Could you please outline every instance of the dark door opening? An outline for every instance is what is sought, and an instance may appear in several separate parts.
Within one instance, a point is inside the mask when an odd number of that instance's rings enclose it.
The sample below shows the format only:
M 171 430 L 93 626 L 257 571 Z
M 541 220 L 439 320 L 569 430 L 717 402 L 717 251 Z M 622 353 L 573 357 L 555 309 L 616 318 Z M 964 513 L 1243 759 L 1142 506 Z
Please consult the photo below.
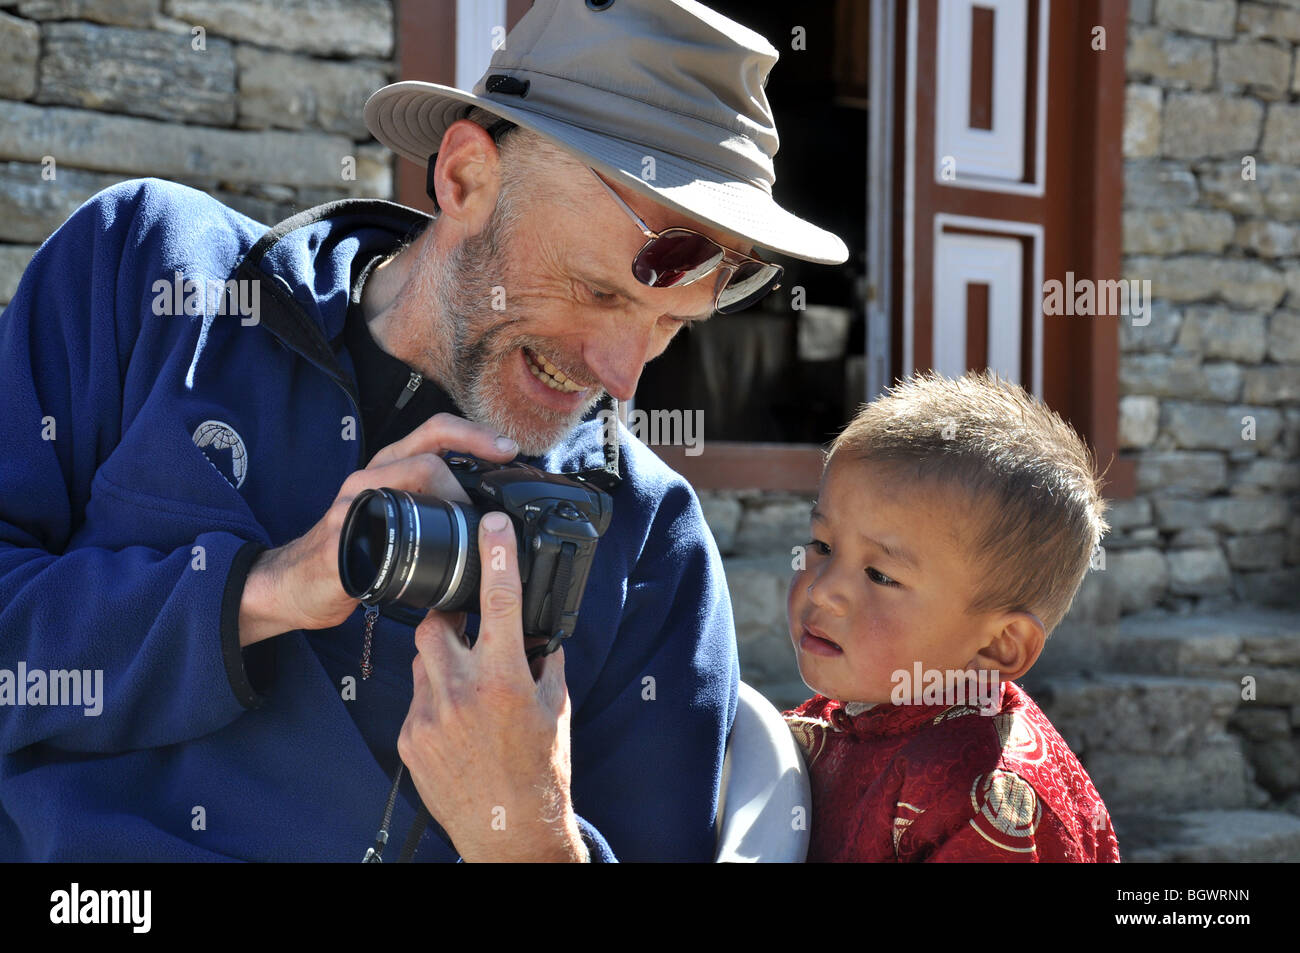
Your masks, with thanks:
M 841 236 L 850 249 L 850 260 L 841 266 L 816 265 L 780 256 L 770 256 L 786 268 L 782 288 L 748 311 L 729 316 L 715 316 L 701 326 L 679 334 L 662 356 L 645 367 L 634 404 L 640 409 L 702 409 L 705 441 L 822 444 L 840 431 L 865 395 L 865 330 L 864 275 L 866 270 L 869 4 L 856 0 L 795 6 L 783 0 L 707 0 L 710 7 L 765 36 L 781 52 L 766 89 L 780 135 L 775 196 L 785 208 Z

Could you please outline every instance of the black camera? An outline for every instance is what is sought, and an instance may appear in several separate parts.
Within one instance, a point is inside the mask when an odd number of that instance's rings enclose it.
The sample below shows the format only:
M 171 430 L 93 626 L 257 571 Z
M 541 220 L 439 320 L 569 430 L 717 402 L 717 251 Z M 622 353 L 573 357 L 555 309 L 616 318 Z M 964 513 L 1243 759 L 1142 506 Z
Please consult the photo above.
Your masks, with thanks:
M 579 474 L 570 476 L 549 473 L 524 463 L 493 464 L 459 453 L 444 460 L 470 498 L 467 504 L 385 488 L 360 492 L 347 511 L 340 537 L 339 570 L 344 591 L 366 604 L 384 607 L 385 613 L 416 625 L 427 610 L 478 612 L 480 575 L 478 525 L 482 512 L 499 509 L 509 515 L 515 529 L 522 589 L 523 634 L 548 638 L 543 654 L 553 652 L 574 630 L 596 546 L 612 518 L 612 497 Z

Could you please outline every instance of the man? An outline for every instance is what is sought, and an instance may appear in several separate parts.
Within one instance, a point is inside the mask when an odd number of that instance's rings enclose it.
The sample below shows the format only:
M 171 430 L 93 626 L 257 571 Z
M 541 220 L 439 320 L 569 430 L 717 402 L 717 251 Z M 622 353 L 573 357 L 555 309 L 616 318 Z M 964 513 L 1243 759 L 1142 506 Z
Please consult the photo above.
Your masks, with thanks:
M 818 261 L 844 260 L 842 242 L 780 209 L 769 196 L 776 139 L 762 87 L 777 55 L 763 39 L 690 0 L 538 0 L 473 93 L 402 82 L 372 96 L 365 115 L 377 138 L 428 167 L 436 220 L 383 202 L 341 202 L 305 213 L 269 231 L 193 192 L 153 181 L 123 183 L 88 202 L 38 253 L 0 323 L 6 462 L 0 485 L 0 670 L 103 672 L 102 712 L 36 704 L 0 710 L 0 856 L 17 858 L 238 859 L 358 859 L 383 831 L 413 831 L 402 854 L 421 860 L 709 859 L 723 751 L 738 680 L 730 607 L 717 553 L 689 486 L 623 430 L 613 511 L 571 641 L 532 672 L 524 658 L 514 533 L 482 520 L 482 617 L 473 651 L 460 638 L 465 620 L 433 612 L 415 629 L 383 615 L 371 627 L 338 580 L 339 527 L 352 498 L 374 486 L 465 499 L 440 455 L 453 449 L 503 463 L 516 455 L 556 473 L 612 466 L 596 402 L 632 397 L 641 370 L 685 323 L 749 304 L 773 288 L 780 272 L 751 256 L 754 244 Z M 187 291 L 211 279 L 235 282 L 217 304 Z M 423 836 L 414 821 L 422 801 L 447 837 Z

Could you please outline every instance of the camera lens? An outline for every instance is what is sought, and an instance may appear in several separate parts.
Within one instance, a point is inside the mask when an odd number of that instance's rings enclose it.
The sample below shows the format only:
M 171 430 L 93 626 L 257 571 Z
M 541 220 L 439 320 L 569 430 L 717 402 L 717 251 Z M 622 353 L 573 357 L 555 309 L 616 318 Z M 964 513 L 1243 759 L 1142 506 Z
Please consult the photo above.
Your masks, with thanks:
M 471 507 L 438 498 L 414 496 L 404 491 L 381 489 L 362 491 L 351 504 L 340 535 L 339 569 L 341 581 L 348 594 L 369 604 L 398 603 L 418 609 L 434 608 L 443 611 L 477 611 L 479 572 L 477 533 L 479 514 Z

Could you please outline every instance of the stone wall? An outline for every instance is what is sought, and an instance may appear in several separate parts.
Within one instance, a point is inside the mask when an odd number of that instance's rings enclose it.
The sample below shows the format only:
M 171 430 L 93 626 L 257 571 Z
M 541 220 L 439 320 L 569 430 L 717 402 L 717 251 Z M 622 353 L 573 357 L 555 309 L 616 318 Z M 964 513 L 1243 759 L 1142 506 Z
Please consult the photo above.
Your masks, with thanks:
M 1120 441 L 1136 460 L 1138 497 L 1115 505 L 1115 530 L 1107 540 L 1107 573 L 1123 613 L 1159 606 L 1175 609 L 1214 609 L 1236 604 L 1295 606 L 1300 598 L 1300 523 L 1295 502 L 1300 477 L 1300 200 L 1300 1 L 1219 0 L 1131 0 L 1126 68 L 1128 83 L 1124 136 L 1125 180 L 1123 232 L 1124 276 L 1150 282 L 1156 305 L 1147 325 L 1122 324 L 1120 372 Z
M 392 156 L 369 136 L 360 116 L 367 96 L 394 78 L 394 18 L 390 0 L 0 0 L 0 306 L 8 302 L 34 249 L 88 197 L 114 183 L 134 177 L 157 176 L 190 185 L 268 225 L 316 204 L 352 196 L 391 197 Z

